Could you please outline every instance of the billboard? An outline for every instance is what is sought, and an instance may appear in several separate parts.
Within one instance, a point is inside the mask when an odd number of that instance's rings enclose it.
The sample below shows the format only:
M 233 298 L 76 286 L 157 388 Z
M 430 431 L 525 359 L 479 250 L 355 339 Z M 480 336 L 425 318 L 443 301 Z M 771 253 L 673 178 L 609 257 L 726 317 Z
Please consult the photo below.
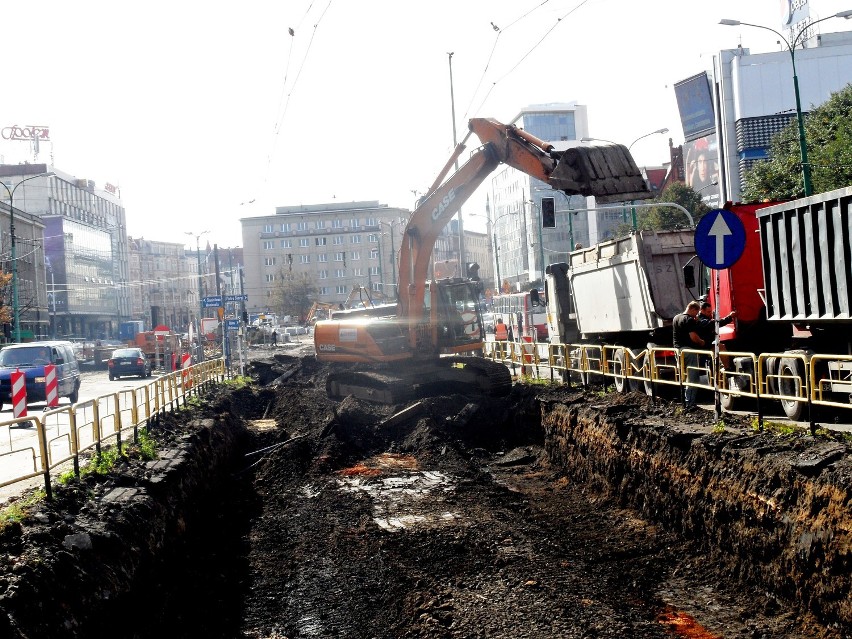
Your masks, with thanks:
M 809 18 L 809 5 L 808 0 L 780 0 L 782 19 L 782 24 L 781 29 L 792 29 L 797 24 Z
M 674 89 L 680 115 L 685 141 L 694 140 L 715 131 L 715 123 L 713 103 L 709 78 L 706 72 L 703 72 L 674 84 Z
M 686 184 L 691 187 L 701 196 L 704 203 L 713 208 L 719 208 L 720 203 L 720 196 L 719 181 L 720 181 L 717 137 L 714 133 L 683 144 L 684 154 L 684 163 L 686 174 Z

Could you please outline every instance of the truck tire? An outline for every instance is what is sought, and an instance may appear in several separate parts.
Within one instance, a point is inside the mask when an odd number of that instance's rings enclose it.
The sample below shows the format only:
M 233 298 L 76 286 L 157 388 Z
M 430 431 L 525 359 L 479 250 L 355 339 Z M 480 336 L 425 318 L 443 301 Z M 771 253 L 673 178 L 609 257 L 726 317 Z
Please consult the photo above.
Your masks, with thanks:
M 793 396 L 798 394 L 805 383 L 803 362 L 797 358 L 781 358 L 779 365 L 779 375 L 783 377 L 779 379 L 779 388 L 780 394 Z M 807 403 L 803 401 L 781 400 L 782 409 L 789 420 L 800 421 Z M 799 381 L 798 383 L 793 379 L 786 378 L 798 377 Z
M 621 393 L 626 393 L 630 391 L 630 380 L 624 377 L 629 371 L 626 370 L 626 363 L 627 357 L 624 349 L 620 349 L 615 352 L 613 359 L 612 373 L 616 392 Z
M 76 403 L 79 399 L 79 395 L 80 383 L 78 382 L 75 386 L 73 392 L 69 395 L 69 399 L 72 404 Z
M 723 411 L 728 412 L 734 411 L 741 402 L 741 398 L 735 396 L 731 394 L 724 393 L 720 393 L 720 405 Z M 729 391 L 739 391 L 743 390 L 736 375 L 731 375 L 726 377 L 726 384 Z

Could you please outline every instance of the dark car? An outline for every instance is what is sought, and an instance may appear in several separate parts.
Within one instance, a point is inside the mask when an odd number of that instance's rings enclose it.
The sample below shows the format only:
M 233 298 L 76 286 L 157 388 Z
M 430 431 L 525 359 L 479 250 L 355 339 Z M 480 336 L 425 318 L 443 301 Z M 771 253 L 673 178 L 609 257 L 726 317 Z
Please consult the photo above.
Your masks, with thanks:
M 45 341 L 9 345 L 0 350 L 0 403 L 11 403 L 11 374 L 17 370 L 25 373 L 25 379 L 27 402 L 37 402 L 46 401 L 45 380 L 45 365 L 55 365 L 58 397 L 68 397 L 72 403 L 77 403 L 81 381 L 79 367 L 70 342 L 62 341 Z
M 109 378 L 111 380 L 117 379 L 121 377 L 134 375 L 143 378 L 151 376 L 151 364 L 142 350 L 138 348 L 122 348 L 114 351 L 107 362 Z

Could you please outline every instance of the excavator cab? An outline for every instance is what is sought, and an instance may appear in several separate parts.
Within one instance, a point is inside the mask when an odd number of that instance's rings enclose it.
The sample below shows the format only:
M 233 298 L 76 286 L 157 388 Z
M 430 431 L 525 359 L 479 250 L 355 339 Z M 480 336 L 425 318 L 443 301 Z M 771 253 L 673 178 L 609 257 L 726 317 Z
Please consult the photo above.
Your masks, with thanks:
M 478 300 L 479 287 L 477 282 L 468 280 L 446 280 L 434 282 L 437 295 L 429 296 L 433 300 L 437 300 L 437 306 L 429 309 L 434 318 L 433 325 L 437 327 L 437 345 L 440 353 L 456 353 L 479 349 L 484 336 Z

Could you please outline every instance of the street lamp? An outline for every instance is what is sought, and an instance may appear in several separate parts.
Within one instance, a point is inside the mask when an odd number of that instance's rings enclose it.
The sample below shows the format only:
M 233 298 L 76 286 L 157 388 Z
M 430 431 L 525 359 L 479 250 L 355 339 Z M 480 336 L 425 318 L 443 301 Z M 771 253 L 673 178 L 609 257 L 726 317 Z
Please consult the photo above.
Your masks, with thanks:
M 398 298 L 399 294 L 397 287 L 396 264 L 396 253 L 394 241 L 394 233 L 393 229 L 395 221 L 390 222 L 379 220 L 378 222 L 380 226 L 387 226 L 389 230 L 389 234 L 391 247 L 391 253 L 390 258 L 392 269 L 392 286 L 395 292 L 395 298 Z M 383 288 L 384 284 L 383 271 L 381 255 L 381 237 L 382 233 L 379 233 L 379 272 Z M 382 292 L 384 295 L 384 290 Z
M 633 140 L 627 148 L 629 150 L 640 140 L 652 135 L 669 133 L 669 128 L 661 128 L 643 135 Z M 584 137 L 579 140 L 586 143 L 595 141 L 604 142 L 611 144 L 619 144 L 616 142 L 605 139 L 593 137 Z
M 10 190 L 8 186 L 2 182 L 0 183 L 6 190 L 9 198 L 10 212 L 10 227 L 12 274 L 13 304 L 14 342 L 17 343 L 21 342 L 19 299 L 18 298 L 18 272 L 16 256 L 16 245 L 14 219 L 14 207 L 13 203 L 14 193 L 21 184 L 32 179 L 56 175 L 52 172 L 48 172 L 27 177 L 21 180 Z
M 840 18 L 849 19 L 852 15 L 852 10 L 846 10 L 811 22 L 807 27 L 803 28 L 796 34 L 791 43 L 779 32 L 769 27 L 730 19 L 722 19 L 718 24 L 728 26 L 747 26 L 766 30 L 776 34 L 787 46 L 790 54 L 793 73 L 793 80 L 799 139 L 800 153 L 803 177 L 804 195 L 809 197 L 812 193 L 812 186 L 811 171 L 808 159 L 806 139 L 799 87 L 795 63 L 795 49 L 802 41 L 802 36 L 807 33 L 808 28 L 820 22 L 833 18 Z
M 184 233 L 196 239 L 197 255 L 198 288 L 199 306 L 199 312 L 197 325 L 198 353 L 197 358 L 198 362 L 203 362 L 203 349 L 201 337 L 202 326 L 201 320 L 203 313 L 202 286 L 201 261 L 200 254 L 200 237 L 210 232 L 209 229 L 197 234 L 189 231 Z

